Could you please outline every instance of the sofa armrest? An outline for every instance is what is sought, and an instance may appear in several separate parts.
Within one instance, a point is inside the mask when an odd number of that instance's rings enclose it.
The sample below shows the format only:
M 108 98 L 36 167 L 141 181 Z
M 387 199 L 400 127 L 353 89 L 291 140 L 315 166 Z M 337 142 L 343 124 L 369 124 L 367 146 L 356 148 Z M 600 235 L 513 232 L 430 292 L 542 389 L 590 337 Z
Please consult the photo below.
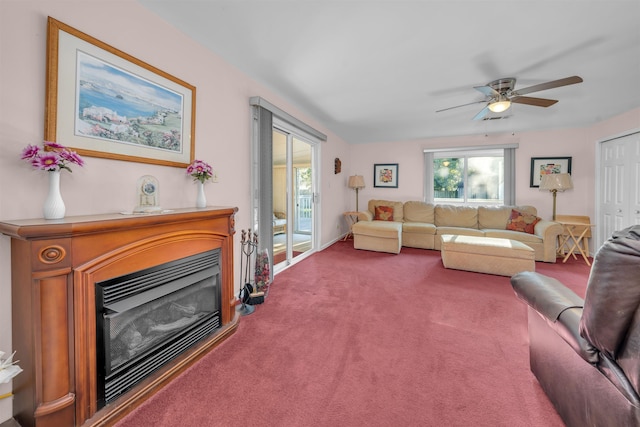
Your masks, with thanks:
M 373 218 L 372 214 L 368 211 L 358 211 L 358 221 L 372 221 L 373 219 Z
M 562 312 L 559 317 L 557 322 L 553 326 L 554 331 L 560 335 L 566 343 L 570 345 L 576 353 L 577 353 L 586 361 L 592 364 L 598 363 L 599 359 L 599 351 L 592 345 L 580 336 L 579 328 L 580 320 L 582 316 L 583 309 L 578 307 L 569 308 Z
M 511 278 L 511 284 L 518 298 L 526 303 L 549 320 L 555 322 L 563 311 L 569 308 L 577 307 L 582 308 L 584 303 L 583 299 L 556 279 L 533 272 L 522 272 L 515 275 Z
M 540 220 L 535 226 L 534 230 L 535 234 L 545 240 L 553 241 L 555 246 L 557 236 L 563 233 L 563 229 L 562 225 L 556 222 L 544 220 Z
M 555 263 L 557 256 L 557 247 L 558 237 L 563 231 L 562 225 L 556 222 L 551 221 L 541 220 L 535 225 L 534 234 L 542 239 L 543 243 L 542 252 L 540 260 L 547 262 Z
M 598 350 L 581 337 L 579 331 L 579 326 L 584 300 L 556 279 L 533 272 L 521 272 L 511 277 L 511 283 L 517 297 L 526 303 L 533 310 L 543 317 L 549 326 L 586 361 L 590 363 L 598 363 Z

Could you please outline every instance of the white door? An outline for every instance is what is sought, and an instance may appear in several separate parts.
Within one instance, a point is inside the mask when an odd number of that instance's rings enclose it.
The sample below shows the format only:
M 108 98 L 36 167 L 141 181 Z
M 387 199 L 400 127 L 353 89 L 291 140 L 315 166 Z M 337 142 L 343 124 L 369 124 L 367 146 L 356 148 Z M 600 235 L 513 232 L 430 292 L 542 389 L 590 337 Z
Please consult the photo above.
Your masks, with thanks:
M 621 230 L 634 224 L 640 224 L 640 132 L 635 133 L 603 142 L 600 148 L 600 198 L 601 202 L 599 211 L 600 215 L 598 223 L 599 242 L 602 243 L 617 230 Z
M 629 212 L 631 221 L 629 225 L 633 224 L 640 225 L 640 132 L 633 135 L 629 142 L 631 155 L 630 164 L 630 195 L 631 194 Z

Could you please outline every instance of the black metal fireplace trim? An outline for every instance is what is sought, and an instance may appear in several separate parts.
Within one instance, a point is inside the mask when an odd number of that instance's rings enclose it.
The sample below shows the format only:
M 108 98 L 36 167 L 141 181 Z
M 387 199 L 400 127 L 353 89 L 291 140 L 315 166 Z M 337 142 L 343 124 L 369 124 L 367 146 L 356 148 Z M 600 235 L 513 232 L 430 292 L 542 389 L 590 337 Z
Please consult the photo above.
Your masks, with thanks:
M 96 346 L 97 382 L 97 404 L 99 410 L 129 390 L 145 378 L 200 341 L 214 333 L 221 327 L 221 281 L 220 248 L 180 259 L 104 281 L 95 283 L 96 321 Z M 106 369 L 108 345 L 105 330 L 104 310 L 107 304 L 113 304 L 139 293 L 144 293 L 154 286 L 161 286 L 170 281 L 193 275 L 204 270 L 210 270 L 215 282 L 217 309 L 213 312 L 192 324 L 159 346 L 153 348 L 154 355 L 150 358 L 148 352 L 141 354 L 109 374 Z M 112 292 L 105 296 L 104 290 L 113 286 L 122 286 L 132 288 L 133 292 L 125 291 Z M 128 375 L 127 368 L 138 363 L 143 369 L 138 375 Z M 118 381 L 115 385 L 108 386 L 114 379 Z M 168 275 L 163 271 L 173 271 Z M 179 268 L 179 274 L 174 273 Z M 135 285 L 129 286 L 133 281 Z M 156 280 L 155 285 L 151 281 Z

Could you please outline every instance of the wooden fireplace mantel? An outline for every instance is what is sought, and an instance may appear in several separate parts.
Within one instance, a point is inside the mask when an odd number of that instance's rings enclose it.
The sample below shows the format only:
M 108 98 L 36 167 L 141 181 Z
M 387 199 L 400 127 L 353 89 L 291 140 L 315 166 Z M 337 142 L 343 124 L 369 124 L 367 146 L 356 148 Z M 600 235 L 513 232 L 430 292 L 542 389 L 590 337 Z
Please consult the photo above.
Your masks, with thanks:
M 235 305 L 234 291 L 233 244 L 235 207 L 211 207 L 202 209 L 178 209 L 155 214 L 133 215 L 111 214 L 70 217 L 60 220 L 33 219 L 0 222 L 0 232 L 11 237 L 12 301 L 12 325 L 13 347 L 24 371 L 13 379 L 14 397 L 14 416 L 22 426 L 56 427 L 112 425 L 236 330 L 238 321 Z M 97 404 L 95 282 L 133 272 L 217 248 L 221 250 L 221 283 L 222 327 L 210 337 L 202 341 L 110 404 L 99 410 Z

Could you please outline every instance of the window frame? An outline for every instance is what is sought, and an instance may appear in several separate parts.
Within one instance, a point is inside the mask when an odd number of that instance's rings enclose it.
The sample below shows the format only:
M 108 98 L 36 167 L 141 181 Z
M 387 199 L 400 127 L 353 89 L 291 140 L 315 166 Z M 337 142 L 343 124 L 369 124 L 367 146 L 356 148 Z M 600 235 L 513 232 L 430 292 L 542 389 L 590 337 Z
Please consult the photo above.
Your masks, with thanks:
M 423 198 L 426 203 L 441 203 L 471 206 L 478 206 L 479 204 L 492 205 L 511 205 L 515 204 L 515 151 L 518 147 L 518 144 L 506 144 L 504 145 L 456 147 L 428 149 L 424 149 L 424 194 Z M 502 201 L 494 201 L 475 202 L 469 199 L 466 193 L 463 201 L 446 200 L 436 201 L 434 190 L 434 160 L 438 158 L 465 158 L 465 187 L 467 184 L 467 159 L 471 157 L 494 157 L 499 156 L 500 150 L 504 159 L 502 172 L 504 185 L 503 197 Z

